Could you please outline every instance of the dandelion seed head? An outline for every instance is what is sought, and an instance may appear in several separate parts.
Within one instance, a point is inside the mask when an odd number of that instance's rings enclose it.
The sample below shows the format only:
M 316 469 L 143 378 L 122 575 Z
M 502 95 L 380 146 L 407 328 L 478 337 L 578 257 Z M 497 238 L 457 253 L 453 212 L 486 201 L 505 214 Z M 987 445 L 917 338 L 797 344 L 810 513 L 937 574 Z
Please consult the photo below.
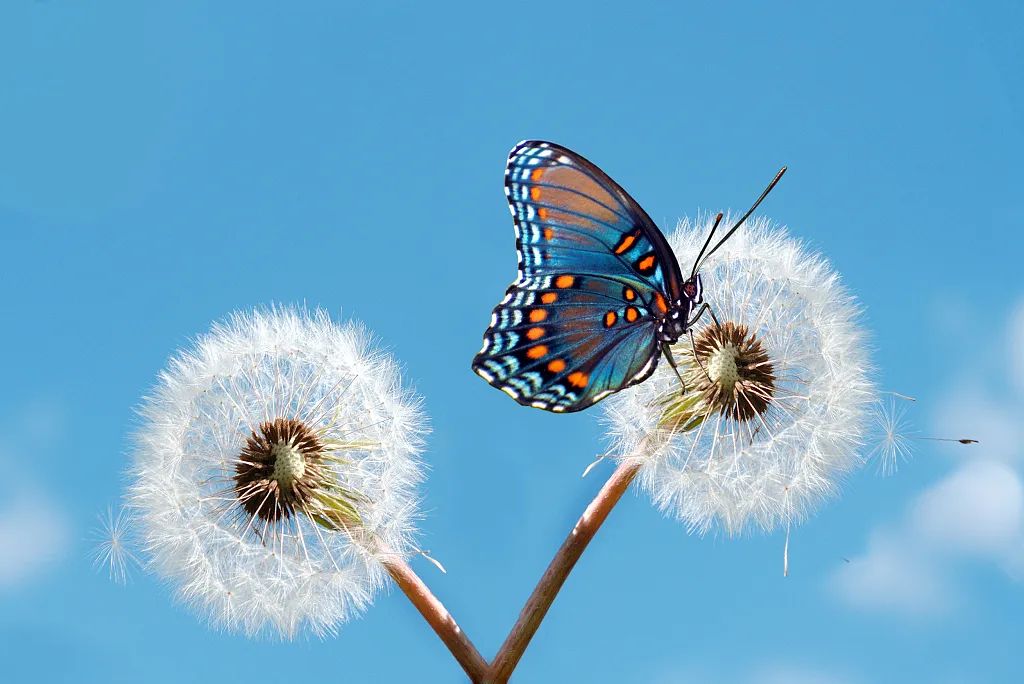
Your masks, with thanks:
M 705 296 L 722 324 L 720 329 L 706 316 L 695 326 L 693 343 L 685 336 L 673 346 L 687 389 L 684 395 L 672 369 L 663 363 L 649 380 L 606 401 L 613 449 L 620 459 L 642 457 L 645 462 L 638 479 L 660 509 L 701 533 L 717 529 L 731 536 L 756 527 L 768 531 L 803 519 L 837 491 L 841 478 L 864 461 L 861 451 L 868 414 L 876 393 L 868 376 L 869 366 L 859 309 L 827 263 L 764 219 L 748 221 L 702 268 Z M 683 220 L 669 240 L 680 264 L 691 264 L 706 237 L 710 222 Z
M 218 627 L 251 635 L 275 634 L 288 639 L 304 631 L 319 635 L 333 633 L 341 623 L 365 609 L 386 578 L 380 561 L 389 556 L 407 557 L 415 551 L 413 539 L 417 508 L 416 487 L 423 477 L 418 455 L 426 428 L 418 400 L 403 387 L 394 361 L 371 348 L 367 332 L 356 324 L 336 324 L 323 312 L 279 308 L 236 314 L 196 340 L 193 348 L 175 355 L 140 409 L 142 424 L 136 433 L 129 501 L 139 528 L 148 565 L 175 586 L 179 597 Z

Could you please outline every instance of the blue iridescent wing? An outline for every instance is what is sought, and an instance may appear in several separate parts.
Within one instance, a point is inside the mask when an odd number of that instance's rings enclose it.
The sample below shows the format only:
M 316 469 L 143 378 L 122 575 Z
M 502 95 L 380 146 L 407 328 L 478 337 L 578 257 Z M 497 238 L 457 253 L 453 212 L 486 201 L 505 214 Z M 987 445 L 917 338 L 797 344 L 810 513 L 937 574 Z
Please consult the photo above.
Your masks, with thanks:
M 676 261 L 663 236 L 640 206 L 617 184 L 593 164 L 572 151 L 552 143 L 528 140 L 513 148 L 506 170 L 506 193 L 515 224 L 519 266 L 517 279 L 494 311 L 481 350 L 473 360 L 473 369 L 491 384 L 508 393 L 521 404 L 554 411 L 576 411 L 589 407 L 609 394 L 648 378 L 656 366 L 659 351 L 655 333 L 659 317 L 668 311 L 670 301 L 678 300 L 682 281 Z

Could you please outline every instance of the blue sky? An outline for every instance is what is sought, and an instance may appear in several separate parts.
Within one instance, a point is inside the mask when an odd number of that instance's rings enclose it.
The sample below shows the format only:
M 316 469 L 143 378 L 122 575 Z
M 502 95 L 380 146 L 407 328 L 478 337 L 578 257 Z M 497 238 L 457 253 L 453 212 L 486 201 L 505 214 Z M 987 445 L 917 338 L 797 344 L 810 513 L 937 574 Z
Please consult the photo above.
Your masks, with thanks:
M 693 538 L 639 496 L 627 496 L 574 573 L 517 672 L 519 681 L 658 682 L 1007 682 L 1024 676 L 1018 650 L 1024 612 L 1021 411 L 1024 406 L 1024 287 L 1020 283 L 1024 126 L 1024 11 L 1018 3 L 702 3 L 398 5 L 389 3 L 91 2 L 9 0 L 0 7 L 0 275 L 3 320 L 0 467 L 0 646 L 6 676 L 41 681 L 458 681 L 460 669 L 400 594 L 387 594 L 336 639 L 275 643 L 216 633 L 170 599 L 170 590 L 143 573 L 121 588 L 91 569 L 89 534 L 97 513 L 119 497 L 134 407 L 172 351 L 230 311 L 273 302 L 309 304 L 363 320 L 404 364 L 432 419 L 422 543 L 449 568 L 445 576 L 418 560 L 416 566 L 487 657 L 495 652 L 546 562 L 607 471 L 578 476 L 604 445 L 598 410 L 560 417 L 519 408 L 468 370 L 491 308 L 514 274 L 513 235 L 500 183 L 506 153 L 522 137 L 550 138 L 584 152 L 625 185 L 663 228 L 699 210 L 741 209 L 781 163 L 791 168 L 763 211 L 829 257 L 865 307 L 881 384 L 918 397 L 909 417 L 926 433 L 967 433 L 984 441 L 977 449 L 922 447 L 896 477 L 882 478 L 869 466 L 846 483 L 841 497 L 793 534 L 790 578 L 780 576 L 783 535 Z

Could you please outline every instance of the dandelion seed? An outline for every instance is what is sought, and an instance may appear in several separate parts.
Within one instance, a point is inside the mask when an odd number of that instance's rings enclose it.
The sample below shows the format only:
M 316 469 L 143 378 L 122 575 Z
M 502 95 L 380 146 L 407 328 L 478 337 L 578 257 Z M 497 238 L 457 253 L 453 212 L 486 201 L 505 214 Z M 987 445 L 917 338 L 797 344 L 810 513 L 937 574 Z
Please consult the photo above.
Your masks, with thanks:
M 130 520 L 124 508 L 120 508 L 115 516 L 112 506 L 105 513 L 98 515 L 99 526 L 93 529 L 92 536 L 94 543 L 93 554 L 94 568 L 107 571 L 111 580 L 118 584 L 126 584 L 129 576 L 129 567 L 139 565 L 139 561 L 129 548 Z
M 429 550 L 419 550 L 416 552 L 426 560 L 432 564 L 443 574 L 447 574 L 445 567 L 441 563 L 441 562 L 429 555 Z
M 895 473 L 900 462 L 908 462 L 914 453 L 913 441 L 932 441 L 956 443 L 964 445 L 977 444 L 979 440 L 968 438 L 960 438 L 921 436 L 912 427 L 907 415 L 906 405 L 895 400 L 899 399 L 905 401 L 916 402 L 913 398 L 894 392 L 886 392 L 889 396 L 888 401 L 880 397 L 875 405 L 875 427 L 877 434 L 871 456 L 878 459 L 880 472 L 887 476 Z
M 912 442 L 912 435 L 905 405 L 896 401 L 899 395 L 891 394 L 887 400 L 879 399 L 875 406 L 877 428 L 880 434 L 871 455 L 878 459 L 880 472 L 887 476 L 895 473 L 900 462 L 907 462 L 913 453 Z
M 217 626 L 253 635 L 268 632 L 289 638 L 304 630 L 323 636 L 366 607 L 387 576 L 380 560 L 414 554 L 415 487 L 423 476 L 416 458 L 425 429 L 416 399 L 401 387 L 398 369 L 389 358 L 370 349 L 365 331 L 356 325 L 335 325 L 324 312 L 277 309 L 235 315 L 172 359 L 140 411 L 143 423 L 137 432 L 129 500 L 150 568 L 176 585 L 178 596 Z
M 581 476 L 581 479 L 586 478 L 591 471 L 597 466 L 605 460 L 606 456 L 605 454 L 600 455 L 592 462 L 586 467 Z
M 783 552 L 783 576 L 788 578 L 789 572 L 789 552 L 791 529 L 791 521 L 787 519 L 786 528 L 786 533 Z
M 702 271 L 707 297 L 722 327 L 703 319 L 694 331 L 694 339 L 682 338 L 673 348 L 687 384 L 683 395 L 673 370 L 663 363 L 651 379 L 618 395 L 608 402 L 608 417 L 617 458 L 644 458 L 639 480 L 658 506 L 701 533 L 717 527 L 732 535 L 755 526 L 767 531 L 802 520 L 835 491 L 842 476 L 865 462 L 861 452 L 869 408 L 877 396 L 869 377 L 865 340 L 858 307 L 826 263 L 764 220 L 755 220 L 729 240 Z M 691 263 L 707 234 L 707 227 L 683 221 L 670 240 L 680 263 Z

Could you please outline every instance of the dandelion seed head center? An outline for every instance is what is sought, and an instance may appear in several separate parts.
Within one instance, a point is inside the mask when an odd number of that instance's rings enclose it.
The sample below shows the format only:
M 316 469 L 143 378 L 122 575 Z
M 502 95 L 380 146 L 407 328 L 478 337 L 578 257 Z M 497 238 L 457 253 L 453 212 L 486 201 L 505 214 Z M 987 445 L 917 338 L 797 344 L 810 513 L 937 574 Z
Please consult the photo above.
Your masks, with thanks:
M 297 511 L 306 511 L 315 506 L 316 497 L 330 482 L 322 466 L 326 448 L 317 433 L 302 421 L 288 418 L 277 418 L 262 423 L 253 429 L 236 459 L 233 488 L 235 500 L 245 511 L 248 516 L 274 522 L 292 517 Z
M 739 379 L 739 371 L 737 365 L 737 348 L 731 344 L 727 344 L 712 352 L 707 360 L 707 369 L 709 377 L 724 390 L 731 392 Z
M 270 452 L 273 459 L 273 472 L 271 477 L 282 487 L 290 487 L 294 482 L 303 478 L 306 470 L 306 460 L 302 452 L 287 442 L 279 442 L 272 445 Z
M 727 321 L 721 327 L 710 325 L 704 328 L 696 338 L 693 351 L 697 357 L 689 372 L 689 378 L 702 394 L 708 411 L 715 411 L 733 420 L 744 421 L 752 420 L 768 411 L 774 398 L 776 381 L 775 364 L 768 354 L 760 338 L 745 325 Z

